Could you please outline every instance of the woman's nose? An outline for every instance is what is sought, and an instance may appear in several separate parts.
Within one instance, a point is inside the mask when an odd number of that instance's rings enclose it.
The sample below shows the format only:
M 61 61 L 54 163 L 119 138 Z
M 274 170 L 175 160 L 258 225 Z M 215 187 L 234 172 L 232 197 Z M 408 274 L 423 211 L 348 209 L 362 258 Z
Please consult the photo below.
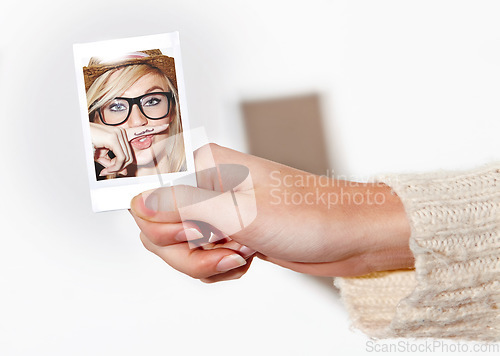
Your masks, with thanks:
M 138 105 L 133 105 L 131 109 L 131 112 L 128 121 L 130 127 L 134 127 L 143 126 L 148 124 L 148 119 L 142 113 Z

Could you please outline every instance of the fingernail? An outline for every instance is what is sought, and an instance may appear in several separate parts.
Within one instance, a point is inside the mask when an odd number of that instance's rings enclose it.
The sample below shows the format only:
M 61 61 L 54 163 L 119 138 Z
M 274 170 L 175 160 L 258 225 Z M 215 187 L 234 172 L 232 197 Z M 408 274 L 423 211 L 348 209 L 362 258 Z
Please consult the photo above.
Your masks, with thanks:
M 156 194 L 153 192 L 146 197 L 144 204 L 146 208 L 155 212 L 159 211 L 159 199 L 158 194 Z
M 193 240 L 197 240 L 204 237 L 203 234 L 196 229 L 194 228 L 188 228 L 183 230 L 182 230 L 173 238 L 177 241 L 182 242 Z
M 117 174 L 122 175 L 126 176 L 128 173 L 128 172 L 127 168 L 124 169 Z
M 239 250 L 239 251 L 242 255 L 243 258 L 246 258 L 250 256 L 255 253 L 256 253 L 256 251 L 246 246 L 242 246 Z
M 246 260 L 241 256 L 238 254 L 233 254 L 224 257 L 220 261 L 216 266 L 216 270 L 220 272 L 225 272 L 242 266 L 246 264 Z
M 210 236 L 208 242 L 211 243 L 213 243 L 220 240 L 224 239 L 224 237 L 220 237 L 216 235 L 212 232 L 211 231 Z
M 188 241 L 191 240 L 196 240 L 204 237 L 202 233 L 196 229 L 194 228 L 189 228 L 184 230 L 186 238 Z
M 176 234 L 174 238 L 174 240 L 179 242 L 183 242 L 187 241 L 187 236 L 186 238 L 185 230 L 182 230 Z

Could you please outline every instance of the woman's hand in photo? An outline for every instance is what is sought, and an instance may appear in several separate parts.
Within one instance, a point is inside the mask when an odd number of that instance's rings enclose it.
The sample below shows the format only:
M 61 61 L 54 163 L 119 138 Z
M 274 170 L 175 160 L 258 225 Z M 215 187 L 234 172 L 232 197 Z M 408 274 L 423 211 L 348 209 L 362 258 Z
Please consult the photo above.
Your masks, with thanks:
M 103 166 L 104 168 L 100 173 L 101 176 L 115 173 L 120 174 L 127 174 L 126 167 L 132 163 L 134 158 L 132 152 L 125 129 L 121 128 L 90 123 L 90 128 L 92 140 L 92 143 L 95 148 L 94 160 Z M 108 154 L 111 150 L 115 157 L 111 159 Z
M 211 144 L 203 147 L 194 153 L 199 188 L 181 185 L 160 188 L 135 197 L 131 203 L 131 212 L 141 230 L 141 239 L 146 248 L 159 256 L 175 269 L 206 282 L 212 282 L 238 278 L 248 270 L 253 251 L 259 258 L 302 273 L 325 276 L 346 276 L 361 275 L 375 271 L 413 267 L 413 256 L 409 248 L 409 225 L 400 199 L 384 184 L 357 183 L 319 176 L 274 162 Z M 187 240 L 195 240 L 209 234 L 215 235 L 208 245 L 194 248 Z M 207 169 L 217 164 L 217 169 Z

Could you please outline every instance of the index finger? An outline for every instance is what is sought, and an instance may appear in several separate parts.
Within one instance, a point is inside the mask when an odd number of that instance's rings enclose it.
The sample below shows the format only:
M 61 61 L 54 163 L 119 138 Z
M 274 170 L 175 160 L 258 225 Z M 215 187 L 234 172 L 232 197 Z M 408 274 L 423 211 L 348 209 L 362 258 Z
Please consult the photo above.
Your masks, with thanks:
M 162 124 L 164 125 L 132 127 L 125 129 L 127 140 L 130 141 L 134 139 L 134 138 L 138 138 L 147 135 L 157 134 L 166 130 L 169 126 L 169 124 Z

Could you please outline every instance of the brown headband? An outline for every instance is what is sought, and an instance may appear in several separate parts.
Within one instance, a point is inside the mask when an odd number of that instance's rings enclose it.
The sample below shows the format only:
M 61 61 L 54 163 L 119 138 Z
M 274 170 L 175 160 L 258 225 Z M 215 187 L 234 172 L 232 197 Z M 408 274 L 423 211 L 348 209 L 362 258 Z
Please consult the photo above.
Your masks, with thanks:
M 163 55 L 159 49 L 154 49 L 152 50 L 144 50 L 139 52 L 149 55 L 148 57 L 126 59 L 117 63 L 105 64 L 90 64 L 87 66 L 83 67 L 83 70 L 85 82 L 85 88 L 87 92 L 96 79 L 109 70 L 132 65 L 146 64 L 158 69 L 166 75 L 177 90 L 176 76 L 174 58 Z

